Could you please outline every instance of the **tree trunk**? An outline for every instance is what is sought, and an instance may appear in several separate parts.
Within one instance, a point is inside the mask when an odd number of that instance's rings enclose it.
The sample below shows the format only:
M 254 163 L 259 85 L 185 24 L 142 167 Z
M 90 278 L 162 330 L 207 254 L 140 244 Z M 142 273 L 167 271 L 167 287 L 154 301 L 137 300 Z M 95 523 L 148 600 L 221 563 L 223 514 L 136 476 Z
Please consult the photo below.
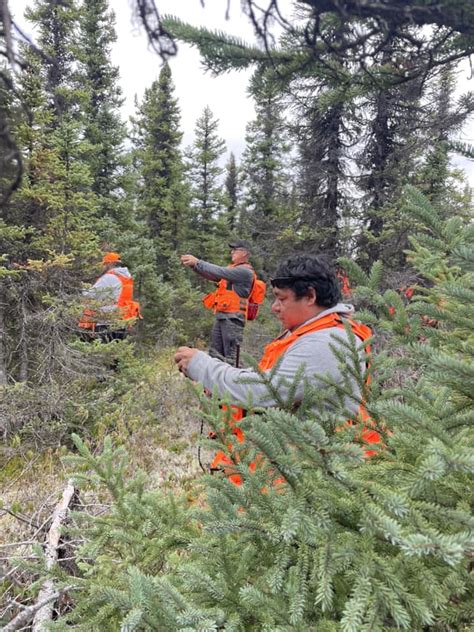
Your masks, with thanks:
M 0 284 L 0 386 L 4 386 L 7 385 L 8 379 L 6 355 L 6 340 L 5 317 L 6 298 L 4 288 L 2 284 Z
M 24 302 L 23 300 L 21 309 L 22 319 L 20 335 L 20 356 L 19 379 L 20 382 L 26 382 L 28 379 L 28 357 L 27 334 L 27 314 Z

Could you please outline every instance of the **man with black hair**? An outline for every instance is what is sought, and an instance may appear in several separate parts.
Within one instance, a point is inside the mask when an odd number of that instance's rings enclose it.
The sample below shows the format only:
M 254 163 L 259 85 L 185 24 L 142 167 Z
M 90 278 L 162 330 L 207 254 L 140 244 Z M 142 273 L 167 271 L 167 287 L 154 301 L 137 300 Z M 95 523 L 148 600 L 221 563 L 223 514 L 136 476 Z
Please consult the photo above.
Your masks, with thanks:
M 248 301 L 256 275 L 249 261 L 251 249 L 250 244 L 244 240 L 236 240 L 229 244 L 232 263 L 228 266 L 219 266 L 199 259 L 192 254 L 181 255 L 181 263 L 206 279 L 217 283 L 217 289 L 206 296 L 203 302 L 206 307 L 213 310 L 215 314 L 215 319 L 211 333 L 209 349 L 209 355 L 225 361 L 235 367 L 237 360 L 237 348 L 242 344 L 244 327 L 246 322 L 248 306 Z
M 304 370 L 304 380 L 299 383 L 295 395 L 295 403 L 302 400 L 306 383 L 324 389 L 327 379 L 349 391 L 344 398 L 344 406 L 349 414 L 356 414 L 359 408 L 360 384 L 343 369 L 334 349 L 346 355 L 350 364 L 348 347 L 350 338 L 343 323 L 348 323 L 354 334 L 360 341 L 360 369 L 363 374 L 365 367 L 365 342 L 370 334 L 370 329 L 350 319 L 354 310 L 352 306 L 339 302 L 341 298 L 340 286 L 332 266 L 322 257 L 297 255 L 289 258 L 280 264 L 271 282 L 274 298 L 272 310 L 283 326 L 283 333 L 267 346 L 259 366 L 268 375 L 275 364 L 279 363 L 272 381 L 281 399 L 285 401 L 296 376 Z M 210 390 L 217 389 L 219 395 L 226 395 L 244 407 L 250 402 L 253 406 L 268 407 L 278 404 L 255 370 L 234 368 L 196 349 L 181 346 L 174 357 L 180 371 Z

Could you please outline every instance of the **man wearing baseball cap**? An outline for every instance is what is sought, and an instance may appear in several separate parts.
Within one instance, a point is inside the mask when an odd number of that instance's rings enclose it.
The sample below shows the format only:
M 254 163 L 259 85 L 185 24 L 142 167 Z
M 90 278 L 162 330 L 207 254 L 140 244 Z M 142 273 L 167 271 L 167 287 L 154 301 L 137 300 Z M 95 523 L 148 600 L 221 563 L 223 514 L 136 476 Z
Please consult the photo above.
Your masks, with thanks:
M 249 261 L 251 249 L 249 242 L 239 239 L 228 244 L 231 252 L 231 264 L 226 267 L 216 265 L 199 259 L 193 255 L 187 254 L 181 256 L 181 263 L 206 279 L 217 283 L 217 289 L 206 296 L 203 300 L 204 305 L 215 312 L 215 319 L 211 334 L 209 354 L 235 366 L 237 359 L 237 349 L 242 343 L 244 327 L 247 317 L 248 301 L 256 275 Z

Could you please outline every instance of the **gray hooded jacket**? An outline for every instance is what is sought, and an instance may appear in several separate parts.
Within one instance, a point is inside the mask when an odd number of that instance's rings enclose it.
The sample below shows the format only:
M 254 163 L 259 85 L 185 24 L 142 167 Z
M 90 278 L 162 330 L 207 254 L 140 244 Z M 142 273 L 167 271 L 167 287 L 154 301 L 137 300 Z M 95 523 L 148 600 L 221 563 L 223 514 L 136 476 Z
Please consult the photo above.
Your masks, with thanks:
M 299 403 L 303 398 L 305 383 L 322 389 L 327 388 L 326 382 L 321 379 L 324 375 L 340 386 L 344 385 L 343 368 L 331 347 L 339 348 L 348 356 L 349 352 L 343 348 L 349 341 L 346 331 L 342 329 L 328 328 L 300 336 L 285 352 L 271 383 L 278 388 L 279 395 L 286 401 L 290 388 L 300 368 L 304 366 L 304 381 L 300 382 L 294 400 Z M 228 396 L 232 401 L 248 407 L 249 402 L 258 407 L 271 407 L 277 404 L 256 371 L 247 368 L 239 369 L 199 351 L 193 357 L 188 366 L 187 375 L 211 391 L 216 388 L 220 396 Z M 352 315 L 355 309 L 350 305 L 340 303 L 333 307 L 322 312 L 308 323 L 334 312 L 339 313 L 342 317 Z M 355 413 L 360 405 L 350 397 L 344 397 L 344 406 L 348 412 Z M 350 389 L 355 398 L 360 397 L 360 389 L 355 379 L 349 378 Z M 359 353 L 362 372 L 365 364 L 363 345 L 361 343 Z M 289 331 L 281 335 L 290 335 Z M 270 375 L 269 370 L 264 375 Z
M 104 274 L 96 281 L 92 287 L 83 291 L 83 296 L 94 301 L 97 301 L 100 305 L 100 310 L 104 312 L 111 312 L 116 309 L 122 286 L 120 279 L 110 270 Z M 130 278 L 131 275 L 127 267 L 117 267 L 112 270 L 120 275 Z

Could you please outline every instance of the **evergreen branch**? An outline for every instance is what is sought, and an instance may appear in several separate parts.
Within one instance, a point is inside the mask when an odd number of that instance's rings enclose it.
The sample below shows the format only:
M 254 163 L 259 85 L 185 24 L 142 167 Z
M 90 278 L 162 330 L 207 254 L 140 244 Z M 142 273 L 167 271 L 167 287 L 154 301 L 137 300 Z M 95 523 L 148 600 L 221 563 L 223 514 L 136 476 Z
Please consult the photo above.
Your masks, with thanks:
M 471 144 L 459 141 L 450 141 L 449 145 L 451 150 L 465 157 L 465 158 L 474 159 L 474 146 Z
M 268 58 L 266 52 L 256 47 L 250 46 L 240 39 L 218 31 L 210 31 L 205 28 L 198 28 L 186 23 L 172 16 L 166 16 L 163 20 L 163 24 L 173 36 L 198 48 L 208 69 L 217 74 L 233 69 L 243 69 L 255 64 L 268 64 Z M 277 56 L 285 59 L 285 54 L 274 52 Z

